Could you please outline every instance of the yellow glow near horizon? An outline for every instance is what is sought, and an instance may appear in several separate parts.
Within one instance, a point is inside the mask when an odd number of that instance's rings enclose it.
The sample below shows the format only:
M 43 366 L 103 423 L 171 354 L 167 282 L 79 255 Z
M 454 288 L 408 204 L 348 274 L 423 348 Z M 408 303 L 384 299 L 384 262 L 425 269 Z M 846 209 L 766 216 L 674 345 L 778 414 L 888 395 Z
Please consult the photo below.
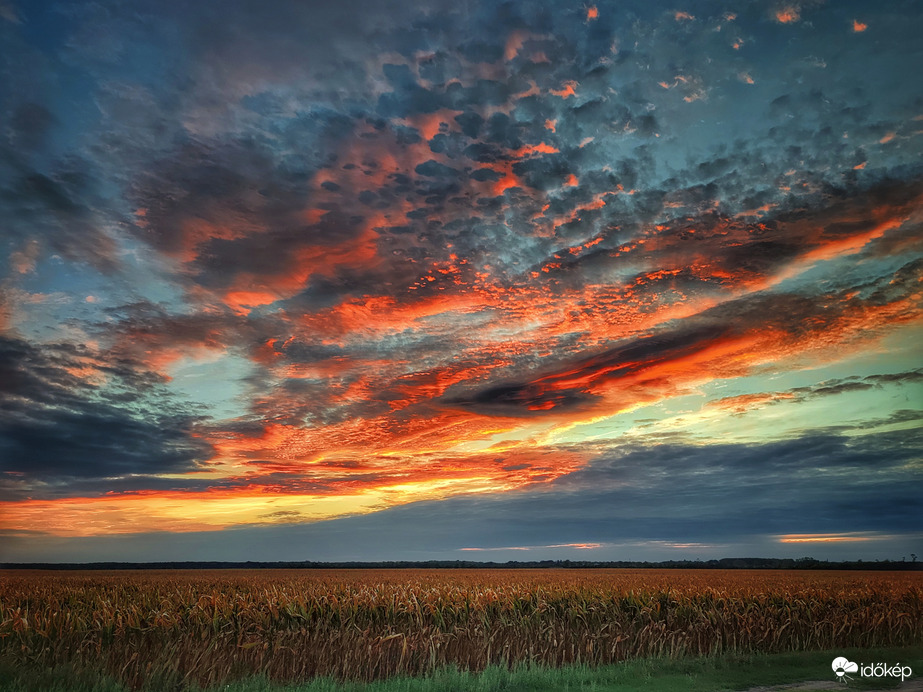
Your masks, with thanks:
M 381 506 L 382 497 L 376 493 L 333 496 L 303 495 L 219 495 L 214 493 L 154 494 L 67 498 L 44 501 L 27 501 L 8 505 L 0 522 L 0 530 L 15 530 L 27 525 L 32 530 L 59 536 L 86 536 L 164 531 L 179 532 L 215 530 L 237 525 L 317 521 L 346 515 L 370 512 Z
M 854 533 L 824 534 L 787 534 L 776 537 L 780 543 L 819 543 L 842 542 L 862 542 L 887 538 L 891 537 L 875 534 L 870 534 L 866 532 L 852 532 Z
M 297 522 L 313 522 L 366 513 L 409 502 L 439 499 L 458 493 L 478 493 L 509 489 L 512 485 L 487 476 L 415 481 L 371 488 L 343 495 L 276 494 L 254 491 L 184 493 L 178 492 L 111 495 L 100 497 L 82 497 L 9 503 L 0 521 L 0 530 L 19 530 L 26 525 L 32 530 L 58 536 L 86 536 L 164 531 L 179 532 L 206 531 L 245 525 L 268 525 Z

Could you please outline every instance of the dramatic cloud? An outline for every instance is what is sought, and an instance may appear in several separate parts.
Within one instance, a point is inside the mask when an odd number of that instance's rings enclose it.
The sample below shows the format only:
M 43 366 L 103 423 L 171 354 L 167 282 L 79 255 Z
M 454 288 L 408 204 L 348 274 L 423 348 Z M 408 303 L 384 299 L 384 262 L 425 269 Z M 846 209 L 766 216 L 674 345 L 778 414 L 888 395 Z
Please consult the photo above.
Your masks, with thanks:
M 218 529 L 266 546 L 285 536 L 337 536 L 311 545 L 322 553 L 371 530 L 368 557 L 378 557 L 404 522 L 425 522 L 419 557 L 469 549 L 609 550 L 643 543 L 651 555 L 680 546 L 748 546 L 762 553 L 785 546 L 772 536 L 861 535 L 878 547 L 913 532 L 906 488 L 918 466 L 921 388 L 919 364 L 923 265 L 922 99 L 906 81 L 906 66 L 922 60 L 920 11 L 908 0 L 875 7 L 857 2 L 760 2 L 734 8 L 709 0 L 678 6 L 638 1 L 575 6 L 545 2 L 314 2 L 233 0 L 218 7 L 146 0 L 62 3 L 8 2 L 0 12 L 0 109 L 6 126 L 0 137 L 0 447 L 5 532 L 37 531 L 58 552 L 62 535 L 104 552 L 103 533 L 126 534 L 117 545 L 153 546 Z
M 51 489 L 78 479 L 96 479 L 97 484 L 107 478 L 189 471 L 213 454 L 208 444 L 193 436 L 193 428 L 201 419 L 173 401 L 164 388 L 160 378 L 128 361 L 110 360 L 88 348 L 72 344 L 49 344 L 39 347 L 17 339 L 0 338 L 0 457 L 0 470 L 11 487 L 24 486 L 26 493 L 43 486 Z

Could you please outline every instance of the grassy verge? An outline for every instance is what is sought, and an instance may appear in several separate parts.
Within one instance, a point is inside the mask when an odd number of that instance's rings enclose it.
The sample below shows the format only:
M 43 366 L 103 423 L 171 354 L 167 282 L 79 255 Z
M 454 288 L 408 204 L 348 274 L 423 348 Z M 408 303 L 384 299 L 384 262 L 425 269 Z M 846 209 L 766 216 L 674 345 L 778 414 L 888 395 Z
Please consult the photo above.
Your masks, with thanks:
M 424 678 L 394 678 L 367 684 L 320 679 L 302 683 L 274 683 L 262 678 L 250 678 L 210 688 L 208 692 L 455 692 L 529 692 L 547 690 L 579 692 L 652 692 L 657 691 L 714 692 L 809 681 L 835 681 L 830 662 L 840 654 L 856 662 L 885 662 L 910 666 L 914 671 L 913 680 L 923 676 L 923 647 L 857 649 L 826 652 L 797 652 L 778 654 L 741 654 L 674 660 L 644 659 L 595 668 L 573 666 L 556 669 L 525 665 L 511 670 L 495 667 L 476 673 L 446 669 Z M 0 689 L 11 692 L 123 692 L 127 689 L 112 680 L 87 674 L 74 675 L 63 669 L 35 671 L 0 667 Z M 882 690 L 896 687 L 897 682 L 891 679 L 868 680 L 855 675 L 849 685 L 848 690 Z M 146 688 L 150 690 L 199 690 L 174 680 L 150 680 Z

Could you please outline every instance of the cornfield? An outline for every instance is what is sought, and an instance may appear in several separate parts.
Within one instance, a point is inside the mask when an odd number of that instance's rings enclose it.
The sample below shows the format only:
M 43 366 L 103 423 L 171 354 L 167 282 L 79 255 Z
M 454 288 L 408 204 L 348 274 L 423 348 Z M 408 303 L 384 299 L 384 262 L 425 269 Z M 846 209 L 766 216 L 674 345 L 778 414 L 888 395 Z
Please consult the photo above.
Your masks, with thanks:
M 63 572 L 0 572 L 0 662 L 14 666 L 62 666 L 108 674 L 136 689 L 156 678 L 177 686 L 217 684 L 258 673 L 277 681 L 303 680 L 316 676 L 369 680 L 402 674 L 419 675 L 447 665 L 478 671 L 490 664 L 513 665 L 522 661 L 554 667 L 577 662 L 596 666 L 635 657 L 677 657 L 735 652 L 762 652 L 909 645 L 923 642 L 923 591 L 918 573 L 679 570 L 373 570 L 356 571 L 215 571 Z

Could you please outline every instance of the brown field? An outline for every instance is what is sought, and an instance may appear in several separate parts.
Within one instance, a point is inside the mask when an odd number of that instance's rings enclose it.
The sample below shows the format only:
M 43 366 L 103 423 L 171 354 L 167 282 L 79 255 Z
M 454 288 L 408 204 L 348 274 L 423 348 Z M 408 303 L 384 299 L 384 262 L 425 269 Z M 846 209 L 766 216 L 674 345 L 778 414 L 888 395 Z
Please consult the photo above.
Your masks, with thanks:
M 211 571 L 56 572 L 0 572 L 0 662 L 17 667 L 71 666 L 76 670 L 105 672 L 134 687 L 154 678 L 211 684 L 259 673 L 283 682 L 323 675 L 368 680 L 402 674 L 421 674 L 449 664 L 468 670 L 526 661 L 555 667 L 569 663 L 604 664 L 635 657 L 676 657 L 734 652 L 768 652 L 907 645 L 923 642 L 923 583 L 919 573 L 683 570 L 359 570 L 353 571 L 219 570 Z

